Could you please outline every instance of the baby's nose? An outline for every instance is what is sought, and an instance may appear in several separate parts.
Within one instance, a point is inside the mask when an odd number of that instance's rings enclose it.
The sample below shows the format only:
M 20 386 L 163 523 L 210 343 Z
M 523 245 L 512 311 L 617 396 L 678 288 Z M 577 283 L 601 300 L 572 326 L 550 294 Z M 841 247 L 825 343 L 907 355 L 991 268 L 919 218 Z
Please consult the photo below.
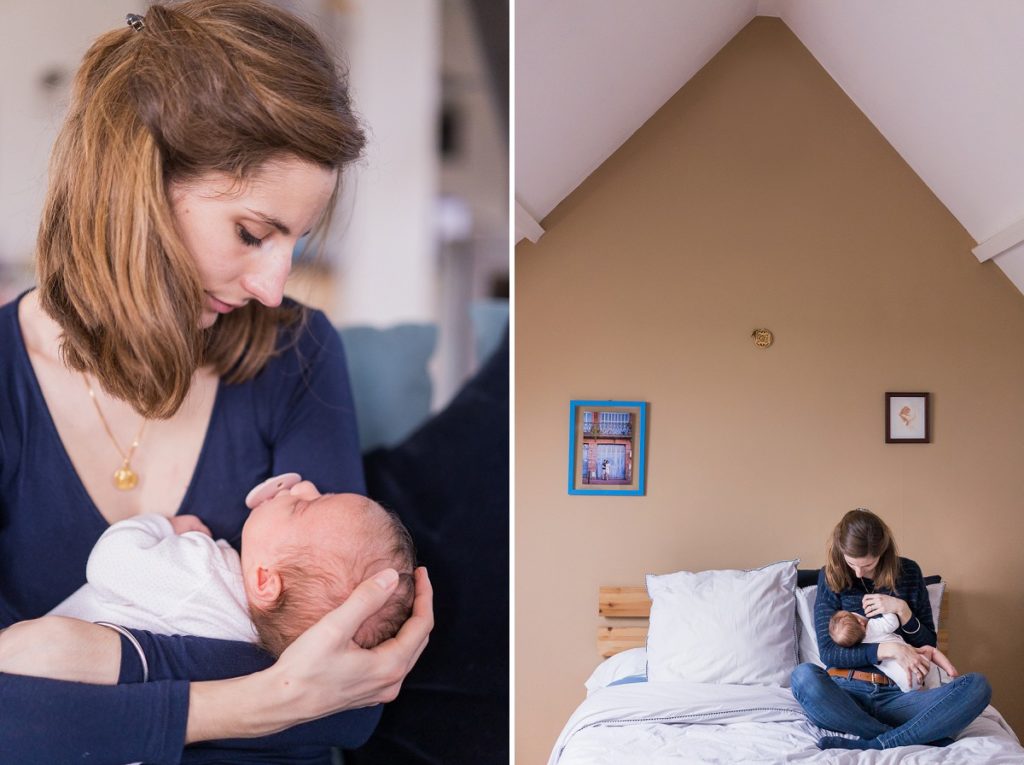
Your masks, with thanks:
M 291 494 L 305 500 L 310 500 L 315 499 L 320 496 L 320 492 L 314 484 L 308 480 L 304 480 L 291 487 Z
M 246 506 L 253 509 L 262 503 L 280 494 L 282 490 L 287 490 L 300 481 L 301 477 L 296 473 L 286 473 L 268 479 L 252 489 L 247 496 L 245 502 Z

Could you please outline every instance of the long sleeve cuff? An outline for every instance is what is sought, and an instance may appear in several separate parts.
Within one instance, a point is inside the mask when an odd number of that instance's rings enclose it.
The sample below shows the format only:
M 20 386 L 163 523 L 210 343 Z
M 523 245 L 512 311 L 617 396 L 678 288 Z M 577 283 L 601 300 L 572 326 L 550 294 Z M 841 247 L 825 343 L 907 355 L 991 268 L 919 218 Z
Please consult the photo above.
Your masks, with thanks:
M 900 628 L 905 635 L 910 635 L 915 634 L 921 630 L 921 623 L 917 616 L 912 614 L 911 618 Z

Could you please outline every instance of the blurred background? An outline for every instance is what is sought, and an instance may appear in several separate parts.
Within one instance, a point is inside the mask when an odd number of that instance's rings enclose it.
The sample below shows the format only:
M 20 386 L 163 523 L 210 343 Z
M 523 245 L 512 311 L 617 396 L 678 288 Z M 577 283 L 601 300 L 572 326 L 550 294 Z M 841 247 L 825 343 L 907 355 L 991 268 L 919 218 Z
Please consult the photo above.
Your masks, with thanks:
M 364 449 L 397 443 L 430 412 L 441 408 L 503 338 L 508 314 L 508 4 L 492 0 L 274 0 L 279 5 L 305 17 L 333 47 L 349 73 L 355 107 L 365 123 L 369 139 L 365 159 L 349 171 L 324 253 L 315 259 L 298 253 L 286 293 L 325 312 L 340 327 L 348 349 L 354 393 L 362 411 L 372 410 L 378 397 L 381 418 L 363 417 L 360 423 Z M 98 34 L 124 25 L 126 12 L 144 13 L 151 3 L 140 0 L 3 0 L 0 30 L 0 211 L 0 305 L 32 285 L 35 236 L 46 188 L 49 153 L 67 106 L 71 81 L 83 53 Z M 383 411 L 396 396 L 406 403 L 408 412 Z

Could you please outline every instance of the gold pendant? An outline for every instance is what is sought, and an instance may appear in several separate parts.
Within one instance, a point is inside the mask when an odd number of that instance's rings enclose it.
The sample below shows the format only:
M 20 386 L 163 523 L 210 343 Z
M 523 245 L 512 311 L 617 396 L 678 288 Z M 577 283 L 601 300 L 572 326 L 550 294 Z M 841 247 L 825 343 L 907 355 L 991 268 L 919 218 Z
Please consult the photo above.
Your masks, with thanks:
M 138 477 L 136 473 L 131 470 L 126 462 L 122 467 L 115 471 L 113 478 L 114 484 L 117 489 L 123 491 L 127 491 L 135 488 L 138 483 Z

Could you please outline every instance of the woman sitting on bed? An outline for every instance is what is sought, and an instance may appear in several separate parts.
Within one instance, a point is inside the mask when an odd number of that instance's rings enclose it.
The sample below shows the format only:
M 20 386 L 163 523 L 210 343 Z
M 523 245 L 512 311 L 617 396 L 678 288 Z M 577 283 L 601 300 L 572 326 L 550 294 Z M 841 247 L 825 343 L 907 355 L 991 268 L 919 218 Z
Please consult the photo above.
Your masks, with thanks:
M 853 734 L 859 739 L 829 736 L 820 739 L 819 748 L 883 749 L 916 744 L 946 745 L 989 704 L 991 689 L 985 676 L 975 673 L 965 674 L 938 688 L 906 693 L 873 667 L 884 659 L 893 659 L 912 677 L 922 681 L 931 666 L 924 648 L 937 643 L 926 587 L 919 566 L 912 560 L 898 557 L 895 541 L 883 521 L 868 510 L 858 509 L 846 513 L 834 530 L 827 545 L 826 564 L 819 575 L 815 613 L 816 634 L 821 660 L 829 667 L 827 671 L 813 664 L 801 664 L 792 672 L 792 692 L 812 722 L 822 728 Z M 840 647 L 829 637 L 829 619 L 840 609 L 872 617 L 893 613 L 899 620 L 899 633 L 905 641 Z

